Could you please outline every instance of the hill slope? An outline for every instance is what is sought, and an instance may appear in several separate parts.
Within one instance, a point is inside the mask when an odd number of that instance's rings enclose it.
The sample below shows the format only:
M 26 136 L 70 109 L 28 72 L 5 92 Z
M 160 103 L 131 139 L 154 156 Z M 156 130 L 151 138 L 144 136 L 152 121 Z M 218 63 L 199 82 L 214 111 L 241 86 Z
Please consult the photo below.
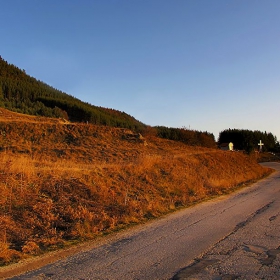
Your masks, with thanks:
M 143 129 L 145 125 L 131 116 L 123 112 L 117 110 L 94 106 L 58 90 L 26 74 L 25 71 L 20 69 L 14 65 L 10 64 L 0 57 L 0 106 L 17 112 L 33 115 L 62 118 L 72 121 L 81 122 L 89 122 L 94 124 L 98 124 L 119 127 L 129 128 L 137 131 Z
M 64 246 L 76 240 L 83 240 L 121 228 L 134 223 L 139 223 L 213 196 L 227 193 L 244 184 L 267 175 L 270 171 L 260 166 L 251 158 L 236 152 L 226 152 L 215 149 L 188 146 L 182 143 L 158 138 L 151 136 L 144 138 L 128 129 L 65 122 L 61 120 L 23 115 L 0 109 L 0 229 L 0 264 L 6 264 L 33 255 Z
M 29 76 L 24 71 L 2 59 L 0 55 L 0 106 L 13 111 L 31 115 L 60 118 L 66 120 L 77 122 L 89 123 L 97 125 L 104 125 L 112 127 L 116 127 L 127 128 L 137 132 L 158 134 L 158 136 L 187 143 L 193 145 L 197 145 L 211 147 L 215 147 L 215 140 L 213 134 L 206 132 L 191 131 L 191 130 L 162 127 L 150 128 L 126 113 L 117 110 L 94 106 L 53 88 L 44 83 Z

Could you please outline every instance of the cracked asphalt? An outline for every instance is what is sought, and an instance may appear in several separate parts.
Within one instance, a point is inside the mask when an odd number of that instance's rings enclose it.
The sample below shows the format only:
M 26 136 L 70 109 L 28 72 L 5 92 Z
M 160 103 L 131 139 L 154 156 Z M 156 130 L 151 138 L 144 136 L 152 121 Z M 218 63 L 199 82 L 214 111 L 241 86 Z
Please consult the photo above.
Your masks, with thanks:
M 271 176 L 228 196 L 217 198 L 177 212 L 162 218 L 117 234 L 109 238 L 101 244 L 92 243 L 90 247 L 78 253 L 32 271 L 27 272 L 9 279 L 140 279 L 208 279 L 217 280 L 240 279 L 280 279 L 280 163 L 275 163 L 265 164 L 277 170 Z
M 266 182 L 260 182 L 270 191 L 275 188 L 276 192 L 274 197 L 266 204 L 253 213 L 245 220 L 236 225 L 235 229 L 214 245 L 208 251 L 198 258 L 190 265 L 182 269 L 172 278 L 173 280 L 182 279 L 228 280 L 239 279 L 280 279 L 280 200 L 279 196 L 280 188 L 280 163 L 265 164 L 279 170 L 271 176 Z

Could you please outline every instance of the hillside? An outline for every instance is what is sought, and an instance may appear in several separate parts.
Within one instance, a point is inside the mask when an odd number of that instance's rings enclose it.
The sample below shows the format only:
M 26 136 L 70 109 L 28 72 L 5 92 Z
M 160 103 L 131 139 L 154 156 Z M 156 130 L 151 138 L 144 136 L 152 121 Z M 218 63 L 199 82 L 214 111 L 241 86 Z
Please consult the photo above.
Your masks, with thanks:
M 253 157 L 248 157 L 241 153 L 186 145 L 180 142 L 162 139 L 151 135 L 144 137 L 128 129 L 81 123 L 73 123 L 63 120 L 19 114 L 0 108 L 0 263 L 4 265 L 24 258 L 67 246 L 71 243 L 96 237 L 136 223 L 141 223 L 180 208 L 185 207 L 217 195 L 228 193 L 241 186 L 263 177 L 271 171 L 258 165 Z
M 192 145 L 197 145 L 209 147 L 215 147 L 215 141 L 213 133 L 195 131 L 191 130 L 162 127 L 156 127 L 152 128 L 142 123 L 126 113 L 114 109 L 110 109 L 96 106 L 90 104 L 82 101 L 66 93 L 60 91 L 26 74 L 26 72 L 11 64 L 6 61 L 0 56 L 0 107 L 8 109 L 15 112 L 37 116 L 59 118 L 66 121 L 85 123 L 89 123 L 97 125 L 102 125 L 112 127 L 126 128 L 139 133 L 148 133 L 160 136 L 160 137 L 183 142 Z
M 26 74 L 24 70 L 19 69 L 17 66 L 10 64 L 0 56 L 0 106 L 13 111 L 33 115 L 60 118 L 77 122 L 88 122 L 99 125 L 104 125 L 116 127 L 123 127 L 139 131 L 146 127 L 145 125 L 131 116 L 121 111 L 95 106 L 80 100 L 68 94 L 54 88 Z

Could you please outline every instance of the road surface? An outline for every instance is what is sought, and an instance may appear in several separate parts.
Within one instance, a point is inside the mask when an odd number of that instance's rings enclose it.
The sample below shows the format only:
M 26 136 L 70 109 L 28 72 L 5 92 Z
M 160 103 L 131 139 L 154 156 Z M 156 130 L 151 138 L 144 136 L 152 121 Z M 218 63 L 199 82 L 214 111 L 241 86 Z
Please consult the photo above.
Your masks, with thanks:
M 271 176 L 228 196 L 224 196 L 169 215 L 162 218 L 120 233 L 99 245 L 93 245 L 88 249 L 36 270 L 25 273 L 9 279 L 124 279 L 216 279 L 280 279 L 280 163 L 270 163 L 266 165 L 277 169 Z

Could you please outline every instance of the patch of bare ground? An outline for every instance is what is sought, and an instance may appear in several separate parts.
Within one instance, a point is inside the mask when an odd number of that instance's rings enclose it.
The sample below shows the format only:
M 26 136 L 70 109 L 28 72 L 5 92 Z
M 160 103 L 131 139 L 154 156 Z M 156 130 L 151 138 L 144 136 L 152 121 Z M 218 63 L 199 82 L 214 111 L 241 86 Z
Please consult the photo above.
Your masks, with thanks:
M 182 143 L 160 139 L 156 137 L 147 135 L 144 137 L 129 130 L 85 124 L 69 123 L 59 120 L 27 116 L 0 109 L 0 231 L 0 264 L 3 266 L 65 247 L 72 243 L 88 240 L 155 218 L 175 210 L 221 194 L 228 193 L 245 184 L 263 177 L 272 171 L 261 166 L 254 159 L 237 152 L 228 152 L 212 149 L 188 146 Z

